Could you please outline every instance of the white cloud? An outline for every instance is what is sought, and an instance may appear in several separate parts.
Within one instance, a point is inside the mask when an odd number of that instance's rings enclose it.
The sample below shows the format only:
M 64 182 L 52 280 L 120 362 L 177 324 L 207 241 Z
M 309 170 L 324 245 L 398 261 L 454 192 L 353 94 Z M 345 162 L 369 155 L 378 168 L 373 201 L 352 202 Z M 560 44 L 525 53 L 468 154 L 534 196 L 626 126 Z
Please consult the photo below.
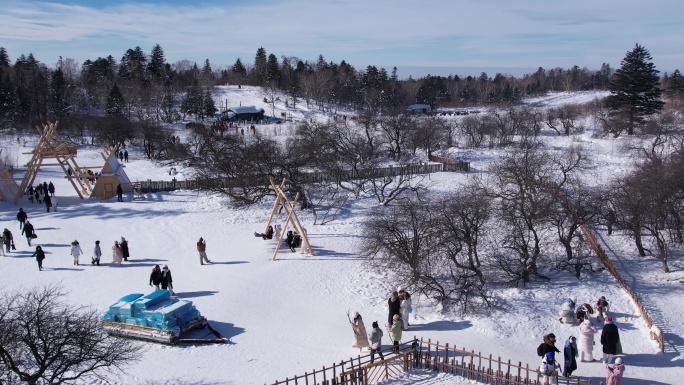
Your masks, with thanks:
M 611 1 L 599 2 L 584 0 L 567 3 L 532 1 L 517 2 L 499 1 L 446 1 L 428 0 L 421 3 L 405 0 L 387 1 L 329 0 L 251 1 L 240 4 L 224 1 L 196 6 L 140 3 L 113 4 L 98 8 L 88 6 L 29 1 L 10 3 L 3 0 L 0 18 L 0 39 L 13 55 L 33 51 L 39 58 L 43 55 L 73 57 L 77 52 L 84 56 L 80 60 L 105 53 L 120 56 L 126 48 L 140 46 L 147 51 L 158 42 L 170 60 L 187 58 L 198 62 L 208 57 L 212 62 L 230 64 L 238 57 L 250 62 L 258 47 L 263 46 L 269 53 L 315 59 L 319 53 L 334 61 L 346 60 L 358 67 L 381 63 L 397 65 L 549 67 L 577 65 L 595 67 L 606 61 L 616 66 L 622 57 L 637 41 L 650 49 L 654 57 L 669 61 L 659 66 L 675 66 L 668 58 L 676 58 L 681 50 L 680 38 L 684 29 L 676 18 L 684 12 L 684 4 L 668 0 L 667 11 L 646 8 L 634 1 Z M 664 40 L 676 42 L 671 45 L 657 44 Z

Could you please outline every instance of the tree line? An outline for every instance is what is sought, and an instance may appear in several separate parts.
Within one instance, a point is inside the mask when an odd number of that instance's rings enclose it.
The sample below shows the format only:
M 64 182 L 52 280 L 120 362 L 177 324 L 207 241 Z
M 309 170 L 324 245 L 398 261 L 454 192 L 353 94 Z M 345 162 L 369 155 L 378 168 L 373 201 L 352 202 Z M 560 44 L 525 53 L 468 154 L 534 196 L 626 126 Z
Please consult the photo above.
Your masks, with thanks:
M 509 105 L 519 103 L 523 97 L 541 95 L 551 91 L 568 91 L 608 89 L 616 72 L 605 62 L 598 71 L 580 67 L 541 69 L 520 78 L 500 73 L 491 76 L 484 72 L 477 76 L 428 76 L 418 79 L 398 79 L 396 66 L 390 71 L 370 65 L 360 70 L 343 60 L 339 63 L 326 61 L 321 54 L 315 62 L 287 56 L 278 58 L 261 47 L 257 49 L 253 63 L 245 63 L 239 57 L 230 68 L 213 68 L 208 58 L 202 65 L 186 60 L 168 64 L 162 47 L 156 44 L 148 54 L 139 47 L 128 49 L 117 61 L 112 55 L 87 60 L 80 64 L 73 59 L 59 59 L 53 66 L 41 62 L 32 54 L 22 54 L 12 63 L 6 50 L 0 47 L 0 119 L 19 125 L 26 123 L 31 125 L 49 118 L 75 117 L 88 115 L 95 111 L 104 111 L 109 114 L 163 122 L 175 121 L 183 114 L 191 114 L 202 119 L 215 113 L 216 107 L 209 93 L 210 86 L 225 84 L 253 85 L 288 94 L 287 104 L 295 107 L 299 102 L 325 109 L 349 108 L 367 111 L 377 110 L 385 112 L 403 111 L 408 104 L 421 103 L 437 106 Z M 684 80 L 677 70 L 661 78 L 670 98 L 680 100 L 684 89 Z

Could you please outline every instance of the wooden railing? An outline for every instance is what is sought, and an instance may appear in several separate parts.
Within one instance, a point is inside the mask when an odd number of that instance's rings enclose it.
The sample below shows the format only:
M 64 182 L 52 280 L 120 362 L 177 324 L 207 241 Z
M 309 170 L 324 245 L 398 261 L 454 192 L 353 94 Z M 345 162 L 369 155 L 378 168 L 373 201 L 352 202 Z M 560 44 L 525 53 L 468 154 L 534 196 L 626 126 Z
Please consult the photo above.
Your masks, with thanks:
M 414 338 L 414 340 L 401 344 L 399 353 L 391 353 L 390 348 L 384 351 L 385 359 L 370 364 L 370 355 L 361 356 L 327 367 L 280 381 L 276 381 L 271 385 L 305 385 L 371 385 L 389 379 L 399 377 L 409 370 L 420 369 L 447 373 L 481 383 L 499 385 L 548 385 L 535 365 L 531 369 L 529 364 L 513 363 L 500 357 L 495 358 L 490 354 L 486 356 L 464 349 L 459 349 L 427 340 Z M 592 385 L 591 380 L 578 377 L 566 377 L 558 376 L 558 385 Z M 600 381 L 598 385 L 604 385 Z
M 587 225 L 582 225 L 581 229 L 587 241 L 605 267 L 619 283 L 623 289 L 627 293 L 634 303 L 650 329 L 650 335 L 658 344 L 660 351 L 664 353 L 665 347 L 664 335 L 661 328 L 657 326 L 646 310 L 642 302 L 629 286 L 625 280 L 621 276 L 618 271 L 601 246 L 592 230 Z
M 444 171 L 469 170 L 469 163 L 460 161 L 449 160 L 453 162 L 462 162 L 460 163 L 440 163 L 436 164 L 424 163 L 417 163 L 378 168 L 342 171 L 333 173 L 331 172 L 310 172 L 298 174 L 296 178 L 298 183 L 318 183 L 334 181 L 339 181 L 371 179 L 404 175 L 415 175 L 426 174 Z M 150 180 L 134 182 L 140 184 L 142 193 L 154 193 L 164 191 L 173 191 L 183 189 L 199 189 L 200 185 L 197 180 L 174 180 L 170 181 L 154 181 Z M 255 177 L 250 180 L 225 178 L 221 181 L 223 186 L 227 187 L 236 186 L 246 183 L 254 186 L 263 184 L 265 187 L 268 183 L 268 179 L 261 177 Z

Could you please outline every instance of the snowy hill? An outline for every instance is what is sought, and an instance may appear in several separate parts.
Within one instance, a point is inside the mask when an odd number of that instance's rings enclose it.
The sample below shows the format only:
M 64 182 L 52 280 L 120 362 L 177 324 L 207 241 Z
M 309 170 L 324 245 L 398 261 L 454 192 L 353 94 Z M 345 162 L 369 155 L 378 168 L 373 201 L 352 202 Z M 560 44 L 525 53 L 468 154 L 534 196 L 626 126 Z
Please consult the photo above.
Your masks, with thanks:
M 17 250 L 0 259 L 0 280 L 7 291 L 60 282 L 69 292 L 68 301 L 91 305 L 102 311 L 126 293 L 150 293 L 149 276 L 153 266 L 167 264 L 173 273 L 174 286 L 179 298 L 191 300 L 214 327 L 231 340 L 233 344 L 172 347 L 148 343 L 124 373 L 109 373 L 112 384 L 265 384 L 356 356 L 359 350 L 351 347 L 353 336 L 345 313 L 359 311 L 367 322 L 386 319 L 388 293 L 406 283 L 393 280 L 387 272 L 366 270 L 357 256 L 361 222 L 375 204 L 371 198 L 355 201 L 342 218 L 325 225 L 314 225 L 310 212 L 298 212 L 317 256 L 308 257 L 281 247 L 277 261 L 271 261 L 276 241 L 253 237 L 254 231 L 263 231 L 272 207 L 272 200 L 241 211 L 228 207 L 222 197 L 189 191 L 149 194 L 146 201 L 132 201 L 130 196 L 122 203 L 79 199 L 57 167 L 44 167 L 37 180 L 55 183 L 60 206 L 57 212 L 46 213 L 44 206 L 22 200 L 19 204 L 0 203 L 0 217 L 15 236 Z M 672 258 L 670 275 L 660 272 L 652 260 L 637 257 L 630 239 L 619 232 L 608 238 L 599 227 L 606 248 L 666 333 L 666 353 L 657 353 L 657 345 L 649 338 L 646 324 L 618 284 L 606 270 L 584 275 L 579 281 L 567 273 L 553 275 L 551 282 L 534 282 L 527 288 L 502 289 L 496 293 L 499 306 L 490 314 L 459 318 L 437 311 L 429 299 L 413 296 L 412 329 L 404 335 L 421 337 L 537 366 L 539 360 L 535 351 L 543 334 L 554 332 L 560 342 L 577 333 L 577 327 L 559 324 L 557 313 L 561 298 L 574 294 L 580 302 L 594 303 L 600 294 L 608 297 L 619 327 L 627 368 L 623 385 L 678 384 L 684 364 L 684 307 L 676 305 L 681 302 L 684 266 L 680 252 Z M 551 146 L 569 146 L 581 143 L 597 160 L 598 173 L 606 178 L 623 168 L 620 151 L 614 150 L 616 140 L 592 138 L 590 131 L 575 138 L 549 136 Z M 227 86 L 217 89 L 217 105 L 256 105 L 270 113 L 270 104 L 263 102 L 263 92 L 256 88 Z M 19 207 L 26 209 L 39 237 L 33 242 L 44 247 L 47 257 L 40 273 L 14 218 Z M 131 161 L 124 167 L 131 181 L 170 179 L 167 170 L 152 165 L 137 149 L 130 149 Z M 384 384 L 457 384 L 469 382 L 436 373 L 417 372 Z M 431 175 L 432 189 L 447 192 L 469 176 L 462 173 L 440 173 Z M 129 241 L 131 261 L 120 266 L 111 266 L 111 245 L 123 235 Z M 581 362 L 575 374 L 591 379 L 594 385 L 606 378 L 603 364 Z M 295 120 L 328 118 L 300 104 L 294 110 L 279 104 L 276 116 L 283 111 Z M 30 149 L 18 147 L 16 138 L 4 138 L 0 145 L 23 165 L 29 159 L 20 153 Z M 565 95 L 532 101 L 539 106 L 557 105 L 562 100 L 590 100 L 594 95 Z M 97 164 L 99 148 L 79 147 L 78 163 Z M 68 245 L 77 238 L 85 252 L 80 266 L 73 266 Z M 214 264 L 201 266 L 195 245 L 200 236 L 207 240 L 207 254 Z M 102 241 L 103 267 L 89 264 L 90 250 L 96 240 Z M 496 155 L 489 150 L 476 151 L 483 164 Z M 273 124 L 273 135 L 287 136 L 288 123 L 279 128 Z M 598 342 L 593 354 L 601 355 Z

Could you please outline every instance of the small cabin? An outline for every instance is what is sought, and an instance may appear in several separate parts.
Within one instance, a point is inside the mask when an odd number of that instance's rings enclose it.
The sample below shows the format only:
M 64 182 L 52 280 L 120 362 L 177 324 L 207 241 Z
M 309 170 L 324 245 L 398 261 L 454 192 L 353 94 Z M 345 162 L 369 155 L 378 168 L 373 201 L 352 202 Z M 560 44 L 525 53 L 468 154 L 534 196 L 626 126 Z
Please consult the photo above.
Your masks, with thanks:
M 240 106 L 238 107 L 232 107 L 223 111 L 221 114 L 221 120 L 228 121 L 258 121 L 264 119 L 264 109 L 258 108 L 255 106 Z

